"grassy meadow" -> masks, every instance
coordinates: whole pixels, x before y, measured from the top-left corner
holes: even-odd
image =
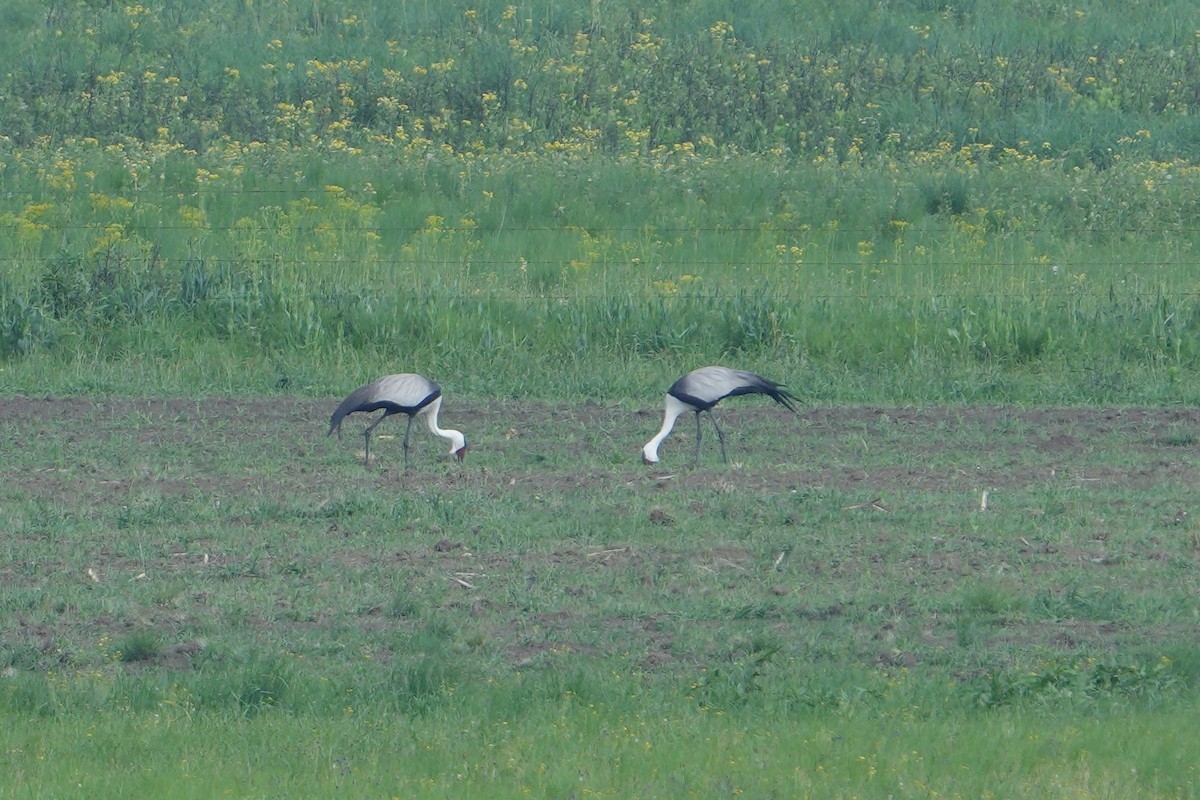
[[[0,564],[0,797],[95,796],[1197,798],[1198,538],[1190,516],[1200,437],[1200,278],[1193,253],[1200,237],[1200,11],[1191,3],[928,2],[381,2],[8,2],[0,14]],[[415,433],[413,469],[399,468],[399,424],[388,423],[365,471],[356,421],[341,442],[323,437],[334,400],[368,379],[397,370],[427,373],[446,389],[442,423],[466,430],[473,449],[464,467],[436,459],[442,444]],[[798,416],[745,399],[724,410],[732,465],[721,467],[709,431],[703,466],[690,470],[692,422],[683,418],[654,471],[637,463],[638,447],[659,427],[662,392],[679,373],[722,362],[781,379],[804,403]]]
[[[692,450],[686,429],[663,447],[670,470],[647,471],[634,460],[638,441],[657,427],[656,415],[609,406],[455,402],[446,415],[477,442],[464,465],[439,461],[441,443],[418,437],[410,470],[401,467],[398,427],[381,426],[370,471],[360,463],[361,442],[324,437],[325,401],[262,398],[13,400],[2,401],[6,460],[0,471],[5,546],[0,595],[7,617],[0,699],[0,773],[5,796],[255,795],[383,796],[1196,797],[1197,744],[1190,732],[1200,674],[1196,526],[1188,517],[1200,423],[1190,411],[817,408],[786,419],[782,410],[732,404],[724,416],[733,466],[725,468],[711,439],[699,470],[679,469]]]
[[[836,15],[819,4],[759,4],[745,11],[717,2],[641,7],[614,2],[567,9],[567,4],[256,4],[236,1],[196,11],[188,4],[10,4],[2,13],[9,61],[0,79],[0,259],[0,349],[9,390],[30,393],[335,393],[395,364],[447,378],[469,395],[639,399],[682,368],[724,359],[787,375],[810,399],[834,402],[1192,402],[1196,343],[1197,133],[1193,76],[1200,16],[1188,3],[1156,3],[1134,22],[1119,8],[990,3],[846,3]]]

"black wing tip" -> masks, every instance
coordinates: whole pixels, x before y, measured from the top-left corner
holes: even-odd
[[[775,401],[794,414],[798,414],[795,403],[800,403],[799,398],[791,392],[784,389],[784,384],[780,384],[769,378],[763,378],[761,374],[752,373],[745,373],[758,384],[755,390],[750,390],[761,392]]]
[[[794,413],[798,413],[795,403],[801,402],[796,396],[786,389],[784,384],[756,375],[755,377],[761,382],[761,391],[769,396],[778,403]]]
[[[800,403],[799,399],[794,395],[786,390],[780,385],[775,385],[774,391],[771,395],[776,401],[794,413],[799,413],[794,403]]]

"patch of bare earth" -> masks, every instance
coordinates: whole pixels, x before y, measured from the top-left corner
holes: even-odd
[[[985,502],[983,493],[1065,482],[1121,492],[1165,484],[1196,485],[1200,413],[1192,409],[958,407],[913,408],[851,407],[805,408],[793,417],[770,407],[739,406],[723,416],[726,432],[786,428],[790,435],[756,439],[752,468],[742,468],[736,448],[726,469],[708,449],[704,468],[689,470],[692,427],[682,423],[671,441],[670,460],[649,469],[638,463],[639,445],[657,429],[661,411],[588,404],[475,404],[457,401],[443,407],[442,422],[467,431],[473,448],[462,469],[444,464],[441,441],[414,430],[413,470],[401,467],[402,420],[385,423],[362,482],[377,491],[397,494],[468,489],[483,497],[572,495],[632,487],[651,499],[648,523],[669,528],[683,516],[709,513],[704,500],[681,509],[664,500],[680,482],[711,497],[822,490],[859,498],[842,510],[867,517],[892,513],[892,498],[945,492]],[[38,499],[51,508],[59,502],[84,515],[149,496],[166,500],[202,497],[310,498],[317,510],[346,485],[345,473],[330,474],[331,458],[352,464],[361,457],[361,427],[348,424],[344,438],[326,437],[327,418],[337,401],[296,398],[109,399],[12,397],[0,399],[0,441],[9,457],[0,467],[0,501]],[[588,617],[586,588],[564,588],[574,607],[530,613],[484,590],[501,576],[509,585],[551,572],[631,576],[651,595],[688,595],[688,569],[727,578],[729,588],[763,568],[760,553],[699,542],[691,551],[641,547],[636,541],[615,546],[563,546],[550,553],[470,553],[461,533],[427,524],[418,531],[428,546],[400,546],[383,552],[354,547],[354,533],[335,518],[328,522],[329,560],[351,571],[380,566],[442,581],[441,605],[492,631],[516,666],[601,654],[599,646],[577,632],[582,624],[638,646],[644,669],[666,668],[696,656],[677,647],[676,620],[653,610],[627,617]],[[1061,570],[1065,563],[1101,573],[1120,564],[1101,523],[1085,546],[1023,539],[1001,554],[964,547],[970,534],[949,521],[930,538],[947,544],[901,559],[915,586],[949,589],[980,576]],[[954,645],[953,623],[904,606],[891,610],[896,621],[859,623],[862,658],[884,667],[911,667],[920,662],[918,647],[932,651]],[[886,616],[882,611],[807,600],[803,587],[772,577],[768,569],[759,605],[746,611],[788,637],[815,626]],[[1104,646],[1136,636],[1162,640],[1196,633],[1194,627],[1132,631],[1103,620],[1063,620],[1002,627],[995,638],[1060,651]],[[884,561],[887,541],[875,541],[836,561],[780,552],[812,583],[898,568]],[[1160,545],[1138,558],[1167,561],[1180,552],[1172,537],[1191,537],[1187,503],[1148,511]],[[198,539],[158,572],[184,580],[198,569],[240,569]],[[59,624],[16,621],[15,636],[48,654],[69,638]],[[52,582],[63,563],[51,558],[39,564],[0,564],[0,582]],[[147,609],[143,619],[157,630],[182,629],[207,610],[201,597],[184,612],[168,607]],[[153,664],[184,669],[205,650],[203,640],[186,638],[155,652]],[[377,605],[362,612],[361,625],[404,626]],[[139,561],[127,554],[110,553],[109,571],[136,575]],[[90,620],[90,632],[121,636],[129,622]],[[322,626],[328,619],[282,616],[262,625]],[[230,470],[223,459],[235,449],[245,463]],[[268,554],[255,568],[267,572],[281,568]],[[902,641],[905,627],[920,629],[919,641]],[[899,454],[894,461],[862,455],[878,451]],[[1045,508],[1022,509],[1035,524]],[[104,456],[118,442],[118,463]],[[803,507],[786,524],[803,524]]]

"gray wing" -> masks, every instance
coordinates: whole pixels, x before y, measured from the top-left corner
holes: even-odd
[[[342,421],[348,414],[386,409],[391,413],[405,413],[414,414],[441,395],[441,390],[437,383],[421,375],[406,373],[385,376],[358,388],[343,400],[331,416],[329,434],[340,427]]]
[[[710,409],[726,397],[748,394],[765,394],[794,412],[793,403],[796,399],[792,394],[783,389],[782,385],[755,373],[718,366],[710,366],[697,369],[680,379],[671,387],[670,394],[700,410]]]

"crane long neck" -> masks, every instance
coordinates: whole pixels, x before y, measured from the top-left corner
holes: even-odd
[[[662,426],[660,430],[643,448],[643,454],[646,461],[653,462],[658,461],[658,448],[662,442],[671,432],[678,417],[685,412],[693,409],[671,395],[667,395]]]
[[[443,429],[438,426],[438,408],[436,404],[433,409],[424,415],[429,429],[433,433],[441,437],[448,439],[453,439],[452,433],[447,429]]]
[[[465,447],[465,438],[461,432],[453,429],[443,429],[439,427],[437,419],[442,399],[439,397],[431,403],[423,413],[427,426],[432,433],[448,440],[451,444],[451,453],[462,457],[461,449]]]
[[[425,422],[432,432],[437,434],[444,439],[454,439],[450,432],[438,427],[438,411],[442,406],[442,398],[439,397],[429,405],[425,412]]]

